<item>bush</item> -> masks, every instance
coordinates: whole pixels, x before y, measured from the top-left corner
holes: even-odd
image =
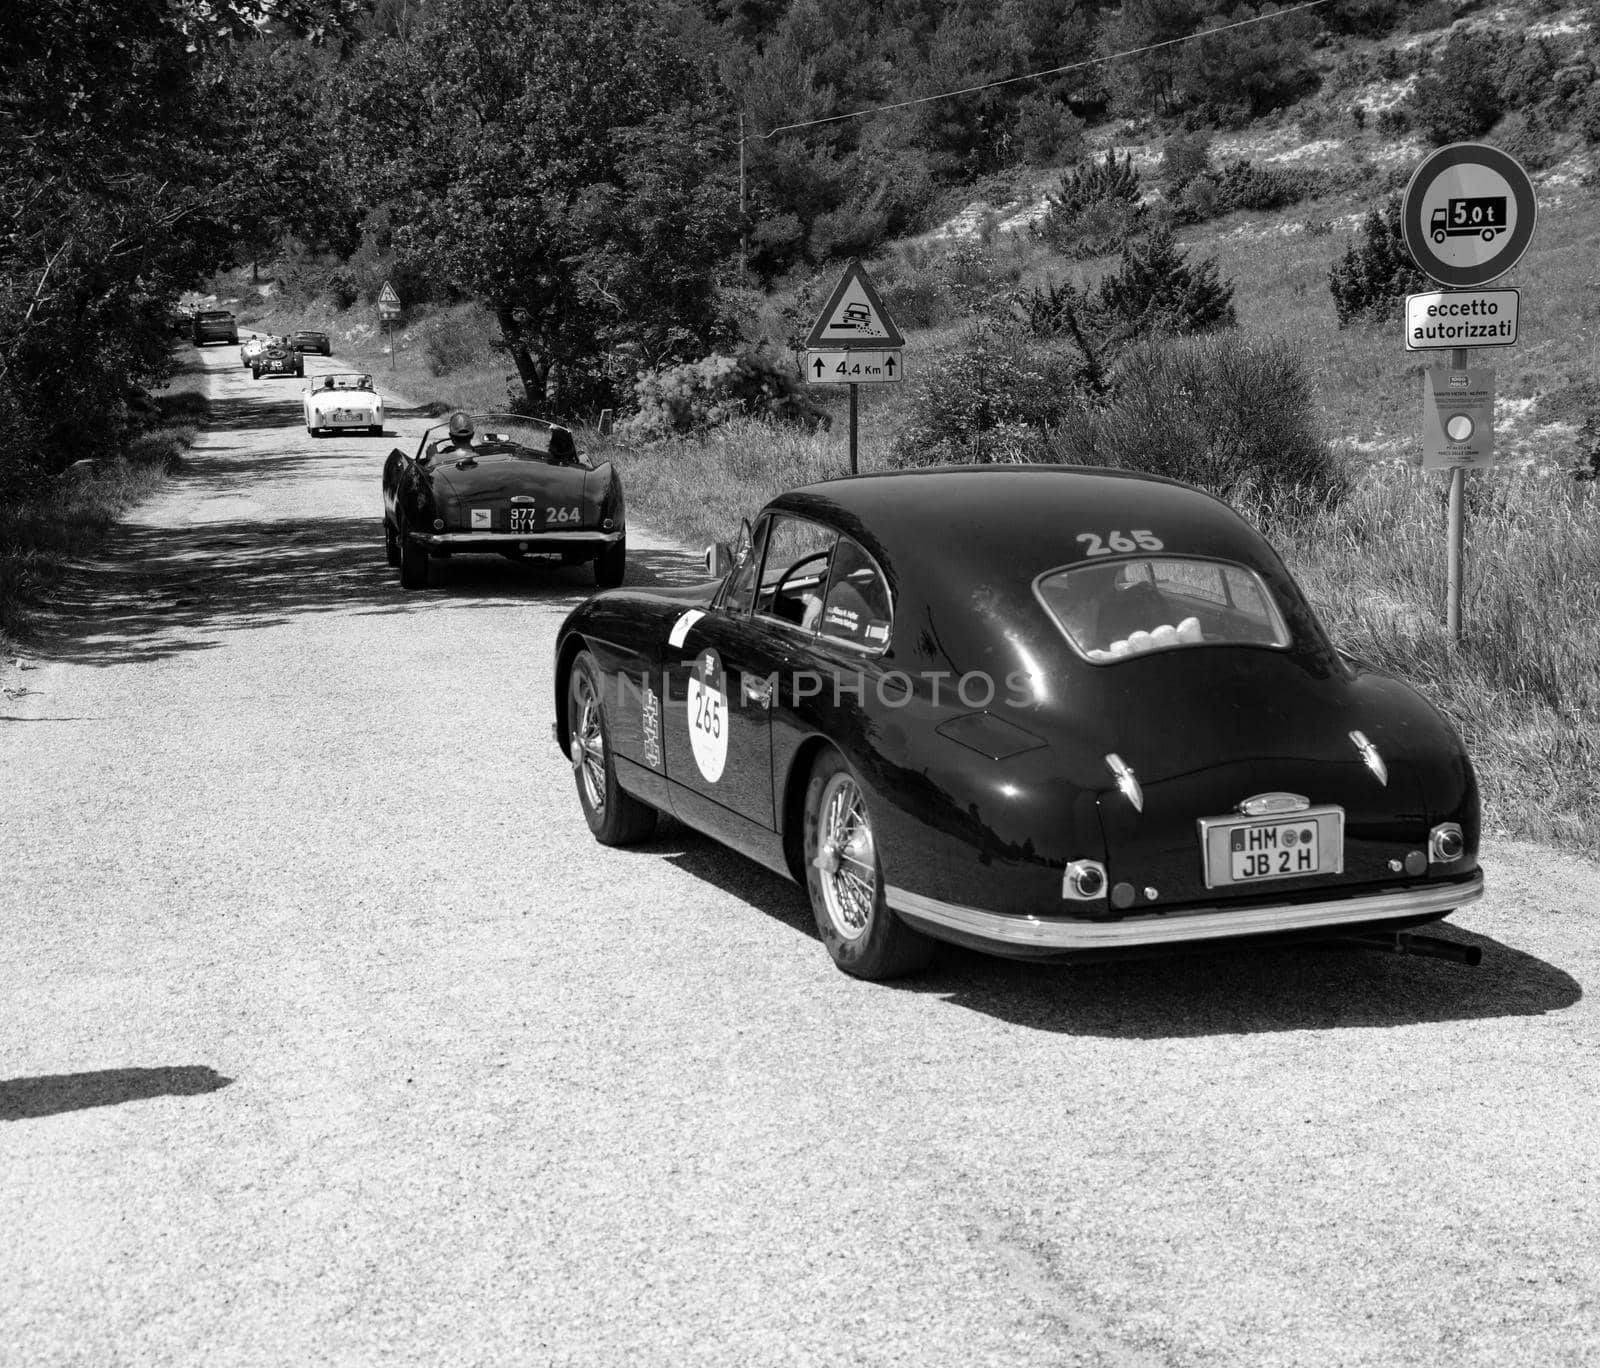
[[[1062,176],[1056,193],[1049,194],[1043,217],[1035,223],[1035,231],[1041,239],[1069,256],[1084,258],[1107,254],[1142,229],[1146,215],[1139,176],[1133,168],[1130,153],[1119,162],[1113,149],[1108,149],[1103,161],[1088,160]]]
[[[1402,137],[1410,131],[1411,125],[1410,115],[1404,104],[1395,104],[1379,112],[1375,126],[1379,135],[1386,139],[1394,140]]]
[[[1514,158],[1528,171],[1541,170],[1555,163],[1561,156],[1557,138],[1536,109],[1527,112],[1508,115],[1497,128],[1493,139],[1494,145]]]
[[[1039,166],[1079,160],[1084,150],[1084,124],[1066,105],[1047,96],[1036,94],[1024,97],[1018,104],[1016,132],[1021,158],[1026,162]]]
[[[442,376],[467,366],[487,353],[487,340],[481,324],[472,317],[459,314],[450,314],[434,320],[427,329],[422,349],[432,375]]]
[[[1118,269],[1103,278],[1095,301],[1096,329],[1104,336],[1127,338],[1155,333],[1194,334],[1237,325],[1232,301],[1233,285],[1220,279],[1216,258],[1207,258],[1191,267],[1169,228],[1160,228],[1150,233],[1147,238],[1124,245]]]
[[[1260,168],[1246,159],[1240,159],[1196,176],[1187,183],[1173,208],[1173,220],[1178,223],[1197,223],[1240,210],[1263,212],[1287,207],[1307,198],[1316,186],[1317,178],[1315,172]]]
[[[1373,321],[1398,316],[1405,294],[1432,289],[1430,282],[1415,266],[1403,241],[1400,222],[1400,196],[1392,193],[1383,206],[1371,210],[1364,221],[1361,239],[1349,247],[1342,258],[1330,268],[1329,281],[1340,328],[1358,321]]]
[[[1211,134],[1204,129],[1190,132],[1179,132],[1169,137],[1164,145],[1160,162],[1159,177],[1163,192],[1169,201],[1175,199],[1189,182],[1211,170]]]
[[[761,347],[737,356],[714,355],[638,377],[634,387],[635,413],[618,426],[619,434],[635,440],[654,440],[672,433],[702,432],[742,415],[774,422],[792,422],[814,427],[827,424],[826,414],[804,394],[804,380]]]
[[[1451,35],[1434,68],[1420,76],[1407,101],[1414,123],[1435,146],[1474,140],[1486,133],[1500,117],[1504,108],[1500,85],[1500,55],[1502,35],[1460,29]]]
[[[938,349],[906,384],[906,415],[891,450],[891,463],[901,467],[960,462],[1049,460],[1051,435],[1082,410],[1085,400],[1077,385],[1078,362],[1071,349],[1058,344],[1035,342],[1008,328],[976,324],[956,345]]]
[[[1343,471],[1321,435],[1315,392],[1298,348],[1281,339],[1254,339],[1232,333],[1200,338],[1151,340],[1132,349],[1116,364],[1111,400],[1096,409],[1085,410],[1063,428],[1054,445],[1059,459],[1159,474],[1192,483],[1226,500],[1286,512],[1337,502],[1346,488]]]

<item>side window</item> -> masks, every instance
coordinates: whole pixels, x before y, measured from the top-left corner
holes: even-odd
[[[892,613],[888,587],[882,575],[865,551],[850,539],[841,537],[832,558],[832,570],[819,624],[819,631],[822,636],[874,649],[883,649],[889,642]]]
[[[763,519],[755,530],[741,560],[736,563],[724,604],[726,611],[736,616],[748,615],[754,601],[762,555],[768,529],[771,524]]]
[[[757,613],[787,621],[808,631],[814,630],[820,617],[832,550],[838,536],[831,529],[806,519],[780,514],[771,519],[756,604]]]

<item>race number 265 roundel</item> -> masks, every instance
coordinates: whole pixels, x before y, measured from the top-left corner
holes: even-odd
[[[728,744],[728,703],[725,676],[719,656],[715,650],[708,649],[700,652],[688,682],[687,695],[687,718],[692,749],[697,766],[706,780],[713,783],[719,781],[725,766]]]

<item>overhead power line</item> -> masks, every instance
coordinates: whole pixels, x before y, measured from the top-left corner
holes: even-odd
[[[1001,79],[888,104],[810,120],[777,126],[758,136],[764,141],[780,132],[806,128],[900,109],[1013,84],[1071,72],[1193,41],[1248,26],[1267,22],[1326,4],[1330,0],[1303,0],[1303,2],[1268,14],[1264,14],[1174,38],[1041,71]]]

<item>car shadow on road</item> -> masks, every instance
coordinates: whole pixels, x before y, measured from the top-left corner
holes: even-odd
[[[569,610],[595,591],[592,568],[544,560],[516,563],[497,556],[471,556],[433,563],[429,589],[405,591],[384,559],[380,518],[371,517],[268,523],[246,517],[170,526],[123,525],[96,560],[77,566],[55,591],[38,653],[79,663],[106,666],[159,659],[216,648],[229,633],[279,626],[306,613],[420,614],[449,601],[455,610],[525,602]],[[640,550],[629,555],[628,585],[669,588],[705,578],[702,565],[694,558],[672,550]],[[286,455],[276,468],[314,458]],[[232,491],[218,495],[225,508]]]
[[[215,1092],[234,1081],[207,1066],[191,1065],[90,1071],[64,1075],[24,1077],[0,1081],[0,1122],[37,1119],[69,1112],[166,1096],[191,1096]]]
[[[1581,985],[1562,969],[1498,941],[1443,922],[1420,932],[1481,949],[1483,962],[1475,968],[1450,962],[1328,943],[1203,949],[1151,958],[1085,963],[1046,963],[1009,960],[942,943],[931,966],[919,975],[886,983],[884,989],[938,997],[952,1005],[1034,1030],[1073,1035],[1143,1039],[1369,1027],[1540,1015],[1573,1007],[1583,996]],[[805,890],[674,821],[640,850],[664,855],[669,862],[820,943]]]

